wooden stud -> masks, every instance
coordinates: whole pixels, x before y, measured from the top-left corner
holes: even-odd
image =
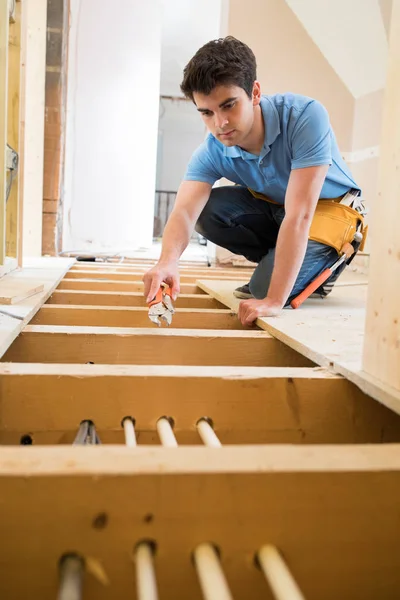
[[[389,54],[387,84],[385,91],[382,138],[380,148],[379,199],[376,204],[372,223],[374,227],[372,243],[367,306],[366,329],[363,350],[363,369],[383,390],[390,388],[400,393],[400,249],[399,232],[400,212],[398,191],[400,186],[400,0],[393,0],[389,46]]]
[[[323,369],[250,367],[187,367],[115,365],[0,363],[0,444],[18,444],[22,435],[31,434],[35,444],[71,444],[78,425],[85,417],[93,420],[103,443],[125,443],[120,421],[124,416],[133,415],[136,421],[135,427],[139,443],[157,443],[156,422],[160,415],[167,414],[174,418],[174,431],[180,444],[200,444],[195,424],[203,415],[211,415],[218,426],[218,436],[223,444],[264,444],[268,443],[327,444],[400,442],[400,417],[361,392],[357,387],[341,377],[332,375]],[[173,389],[172,395],[164,392]]]
[[[221,443],[216,434],[211,424],[209,419],[202,417],[197,423],[197,429],[202,440],[206,446],[211,447],[221,447]]]
[[[275,600],[305,600],[303,595],[281,555],[275,546],[269,544],[261,547],[257,555],[258,562],[272,590]]]
[[[173,422],[170,418],[166,417],[162,417],[157,420],[157,431],[162,445],[169,448],[178,447],[177,441],[174,434],[173,429]]]
[[[133,307],[74,305],[44,304],[31,320],[30,325],[50,325],[124,327],[154,328],[154,324],[148,319],[148,307]],[[188,329],[227,329],[241,330],[245,329],[234,312],[228,309],[177,308],[173,317],[171,328]]]
[[[132,447],[136,447],[137,443],[136,441],[135,428],[135,424],[134,420],[130,417],[125,417],[122,422],[122,423],[124,429],[125,437],[125,442],[127,446]]]
[[[147,542],[140,542],[136,548],[135,555],[136,570],[137,596],[138,600],[158,600],[158,594],[156,576],[153,562],[154,552],[152,546]]]
[[[106,292],[59,290],[55,290],[47,302],[51,304],[70,304],[77,305],[81,304],[92,305],[100,305],[104,306],[108,305],[117,306],[146,306],[145,298],[142,293],[132,292]],[[174,303],[175,308],[227,308],[208,294],[181,294]]]
[[[205,600],[234,600],[228,586],[226,579],[221,566],[218,554],[214,547],[209,543],[202,543],[194,550],[193,557],[200,584]]]
[[[8,51],[9,29],[9,4],[8,0],[0,0],[0,265],[4,265],[6,253],[5,249],[6,239],[6,154],[7,135],[8,113],[7,107],[8,101]]]
[[[251,331],[199,330],[195,332],[191,330],[162,328],[146,329],[122,328],[102,328],[32,325],[25,328],[4,355],[2,360],[8,362],[44,362],[130,364],[208,365],[255,366],[313,366],[310,361],[292,350],[263,331]]]
[[[20,88],[21,66],[21,3],[15,3],[15,19],[9,28],[8,78],[8,131],[7,140],[9,145],[21,156],[20,147]],[[17,258],[19,225],[19,191],[20,173],[18,168],[16,176],[13,182],[6,208],[6,256]]]

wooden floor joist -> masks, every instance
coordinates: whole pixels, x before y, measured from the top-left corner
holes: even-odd
[[[154,324],[148,319],[148,307],[72,305],[44,304],[31,321],[31,325],[53,325],[123,327],[154,328]],[[237,318],[237,314],[228,309],[178,308],[173,317],[173,328],[200,329],[215,329],[240,330],[245,329]],[[255,325],[254,330],[259,328]]]
[[[139,542],[150,539],[156,542],[155,568],[161,597],[182,600],[202,598],[191,558],[193,550],[203,542],[213,543],[220,549],[222,567],[235,600],[261,600],[268,597],[268,586],[254,559],[258,550],[266,544],[273,544],[281,551],[305,597],[310,600],[370,600],[396,598],[400,587],[400,557],[396,527],[400,497],[400,448],[396,446],[319,446],[271,445],[212,448],[129,448],[121,446],[30,448],[3,448],[0,459],[0,504],[3,538],[8,542],[0,546],[0,560],[5,577],[0,578],[0,595],[11,600],[24,597],[56,598],[58,560],[66,552],[74,552],[85,558],[89,567],[84,583],[84,600],[122,599],[133,594],[135,582],[133,559],[134,550]]]
[[[265,332],[255,331],[200,330],[195,333],[191,330],[132,328],[80,327],[33,325],[25,328],[3,357],[3,361],[20,362],[84,363],[91,362],[97,364],[196,365],[269,366],[313,366],[312,362],[289,348]]]
[[[345,379],[316,368],[226,367],[180,366],[173,369],[167,366],[101,365],[0,363],[0,443],[18,444],[22,436],[31,435],[35,443],[71,443],[81,421],[86,418],[94,421],[104,443],[123,443],[122,419],[127,416],[134,417],[138,444],[156,443],[156,421],[165,414],[171,416],[175,422],[174,429],[180,444],[201,444],[195,425],[201,417],[210,417],[222,444],[275,443],[367,443],[400,442],[400,417],[374,401]]]
[[[251,270],[186,269],[171,328],[158,328],[149,321],[141,282],[146,263],[75,264],[61,280],[57,277],[14,336],[5,341],[0,370],[0,530],[7,543],[0,547],[0,596],[12,600],[29,597],[53,600],[71,567],[84,600],[133,598],[145,573],[162,600],[203,600],[216,589],[238,600],[273,598],[272,591],[288,575],[307,600],[392,600],[400,587],[397,521],[400,496],[400,417],[341,376],[317,366],[301,345],[289,345],[261,327],[243,328],[234,312],[238,305],[223,297],[213,298],[214,286],[231,286],[229,279],[239,270],[236,286],[249,278]],[[102,444],[72,446],[84,423],[95,432]],[[274,548],[274,557],[266,556],[265,548]],[[319,335],[323,340],[326,323],[320,325]],[[202,270],[210,274],[205,284]]]
[[[100,292],[85,290],[55,290],[47,302],[53,304],[83,304],[107,306],[147,306],[142,292],[129,292],[119,291],[121,292],[105,291]],[[177,299],[175,304],[176,308],[227,308],[222,304],[211,296],[204,294],[181,294]]]

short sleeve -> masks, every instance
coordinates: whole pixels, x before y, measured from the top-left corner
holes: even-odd
[[[205,141],[197,149],[193,154],[187,168],[186,172],[184,176],[184,180],[189,181],[198,181],[208,183],[212,185],[223,176],[218,171],[213,161],[209,150]]]
[[[313,100],[306,107],[299,117],[294,127],[291,140],[292,155],[291,168],[293,169],[332,164],[332,151],[331,128],[328,113],[321,103]]]

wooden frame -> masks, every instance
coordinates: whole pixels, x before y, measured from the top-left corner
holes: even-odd
[[[359,600],[396,597],[400,584],[400,559],[396,527],[400,497],[400,455],[398,446],[324,446],[304,447],[273,445],[220,448],[125,448],[116,446],[84,448],[4,448],[0,460],[0,501],[3,537],[8,541],[0,547],[0,559],[6,576],[0,579],[0,594],[11,600],[29,595],[47,600],[56,597],[59,560],[64,553],[78,553],[87,561],[84,598],[102,600],[111,597],[119,600],[132,593],[135,583],[132,560],[135,547],[142,539],[156,541],[155,569],[162,597],[183,600],[201,597],[191,560],[192,551],[202,542],[212,542],[220,549],[222,566],[235,598],[256,600],[268,597],[268,587],[254,561],[256,551],[266,543],[272,543],[280,549],[306,598],[330,600]]]
[[[34,593],[49,600],[57,591],[57,562],[64,553],[77,552],[86,564],[85,597],[122,599],[135,583],[131,562],[137,543],[152,539],[158,548],[153,561],[159,590],[164,598],[202,598],[189,556],[201,542],[216,544],[221,550],[221,566],[235,598],[262,598],[268,593],[268,583],[254,564],[255,553],[267,543],[277,547],[307,598],[371,598],[379,592],[389,597],[397,585],[396,530],[394,524],[400,473],[394,452],[400,440],[400,417],[367,396],[344,378],[316,367],[311,360],[261,329],[243,329],[226,305],[210,297],[195,268],[185,270],[194,294],[183,294],[177,308],[171,329],[150,326],[143,298],[142,271],[93,265],[89,276],[82,278],[80,265],[75,265],[48,288],[45,299],[5,353],[0,364],[0,441],[5,452],[0,460],[0,498],[0,503],[7,522],[5,535],[22,513],[27,542],[17,558],[17,540],[0,557],[10,574],[23,567]],[[92,422],[103,445],[95,448],[70,448],[82,421]],[[204,417],[221,447],[206,448],[197,425]],[[176,448],[160,448],[162,416]],[[129,416],[136,446],[123,447],[126,434],[122,422]],[[0,592],[12,599],[9,577],[0,582]],[[378,574],[370,575],[375,548],[379,548]],[[16,597],[25,592],[26,579],[14,583]],[[216,269],[211,269],[210,290],[217,280],[226,285]],[[379,500],[369,501],[376,485],[380,488]],[[26,488],[30,504],[20,492]],[[19,443],[37,447],[16,448]],[[172,586],[179,579],[179,591]]]
[[[259,319],[259,329],[244,329],[231,319],[239,303],[231,294],[233,287],[249,278],[249,270],[183,268],[183,289],[171,329],[149,327],[141,280],[147,265],[142,261],[127,261],[123,264],[72,265],[63,264],[48,280],[40,298],[31,298],[1,314],[0,413],[0,505],[2,538],[0,596],[12,600],[27,597],[54,598],[58,591],[61,556],[72,555],[84,575],[85,600],[125,599],[146,570],[164,600],[201,600],[212,570],[226,596],[240,600],[272,598],[264,573],[271,573],[263,561],[273,554],[286,563],[306,600],[388,600],[398,596],[400,585],[400,555],[398,551],[398,518],[400,498],[400,434],[397,327],[388,328],[375,287],[368,310],[382,323],[385,340],[371,327],[366,342],[374,343],[374,351],[365,353],[366,374],[360,367],[364,317],[359,296],[366,293],[364,282],[338,289],[327,309],[284,312],[279,319]],[[398,139],[394,147],[384,136],[388,167],[384,174],[393,190],[398,182]],[[395,193],[390,195],[391,224],[382,252],[397,255],[398,243],[394,226],[399,209]],[[388,113],[398,130],[398,72],[391,68]],[[396,46],[390,46],[394,65],[399,63],[400,0],[394,0]],[[386,312],[393,325],[398,326],[398,277]],[[380,371],[379,339],[386,344],[387,369]],[[87,447],[85,435],[75,435],[90,429],[92,447]],[[213,447],[204,435],[204,429],[211,435]]]
[[[15,1],[13,16],[9,16],[10,6],[9,0],[0,0],[0,139],[0,276],[18,267],[20,224],[20,195],[21,143],[20,94],[21,84],[21,70],[22,8],[23,4]],[[6,201],[6,182],[7,178],[6,147],[7,143],[17,153],[19,162],[17,172],[12,184],[8,201]]]

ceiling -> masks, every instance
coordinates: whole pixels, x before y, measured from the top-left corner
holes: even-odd
[[[387,35],[384,22],[383,13],[384,3],[377,0],[285,0],[327,60],[353,95],[356,98],[383,88],[385,83],[387,52]]]
[[[322,53],[352,94],[356,98],[383,88],[385,84],[387,49],[387,35],[386,28],[392,0],[285,0]],[[161,0],[163,9],[162,59],[161,68],[161,95],[182,95],[179,88],[184,67],[196,51],[206,42],[221,36],[229,0]]]

